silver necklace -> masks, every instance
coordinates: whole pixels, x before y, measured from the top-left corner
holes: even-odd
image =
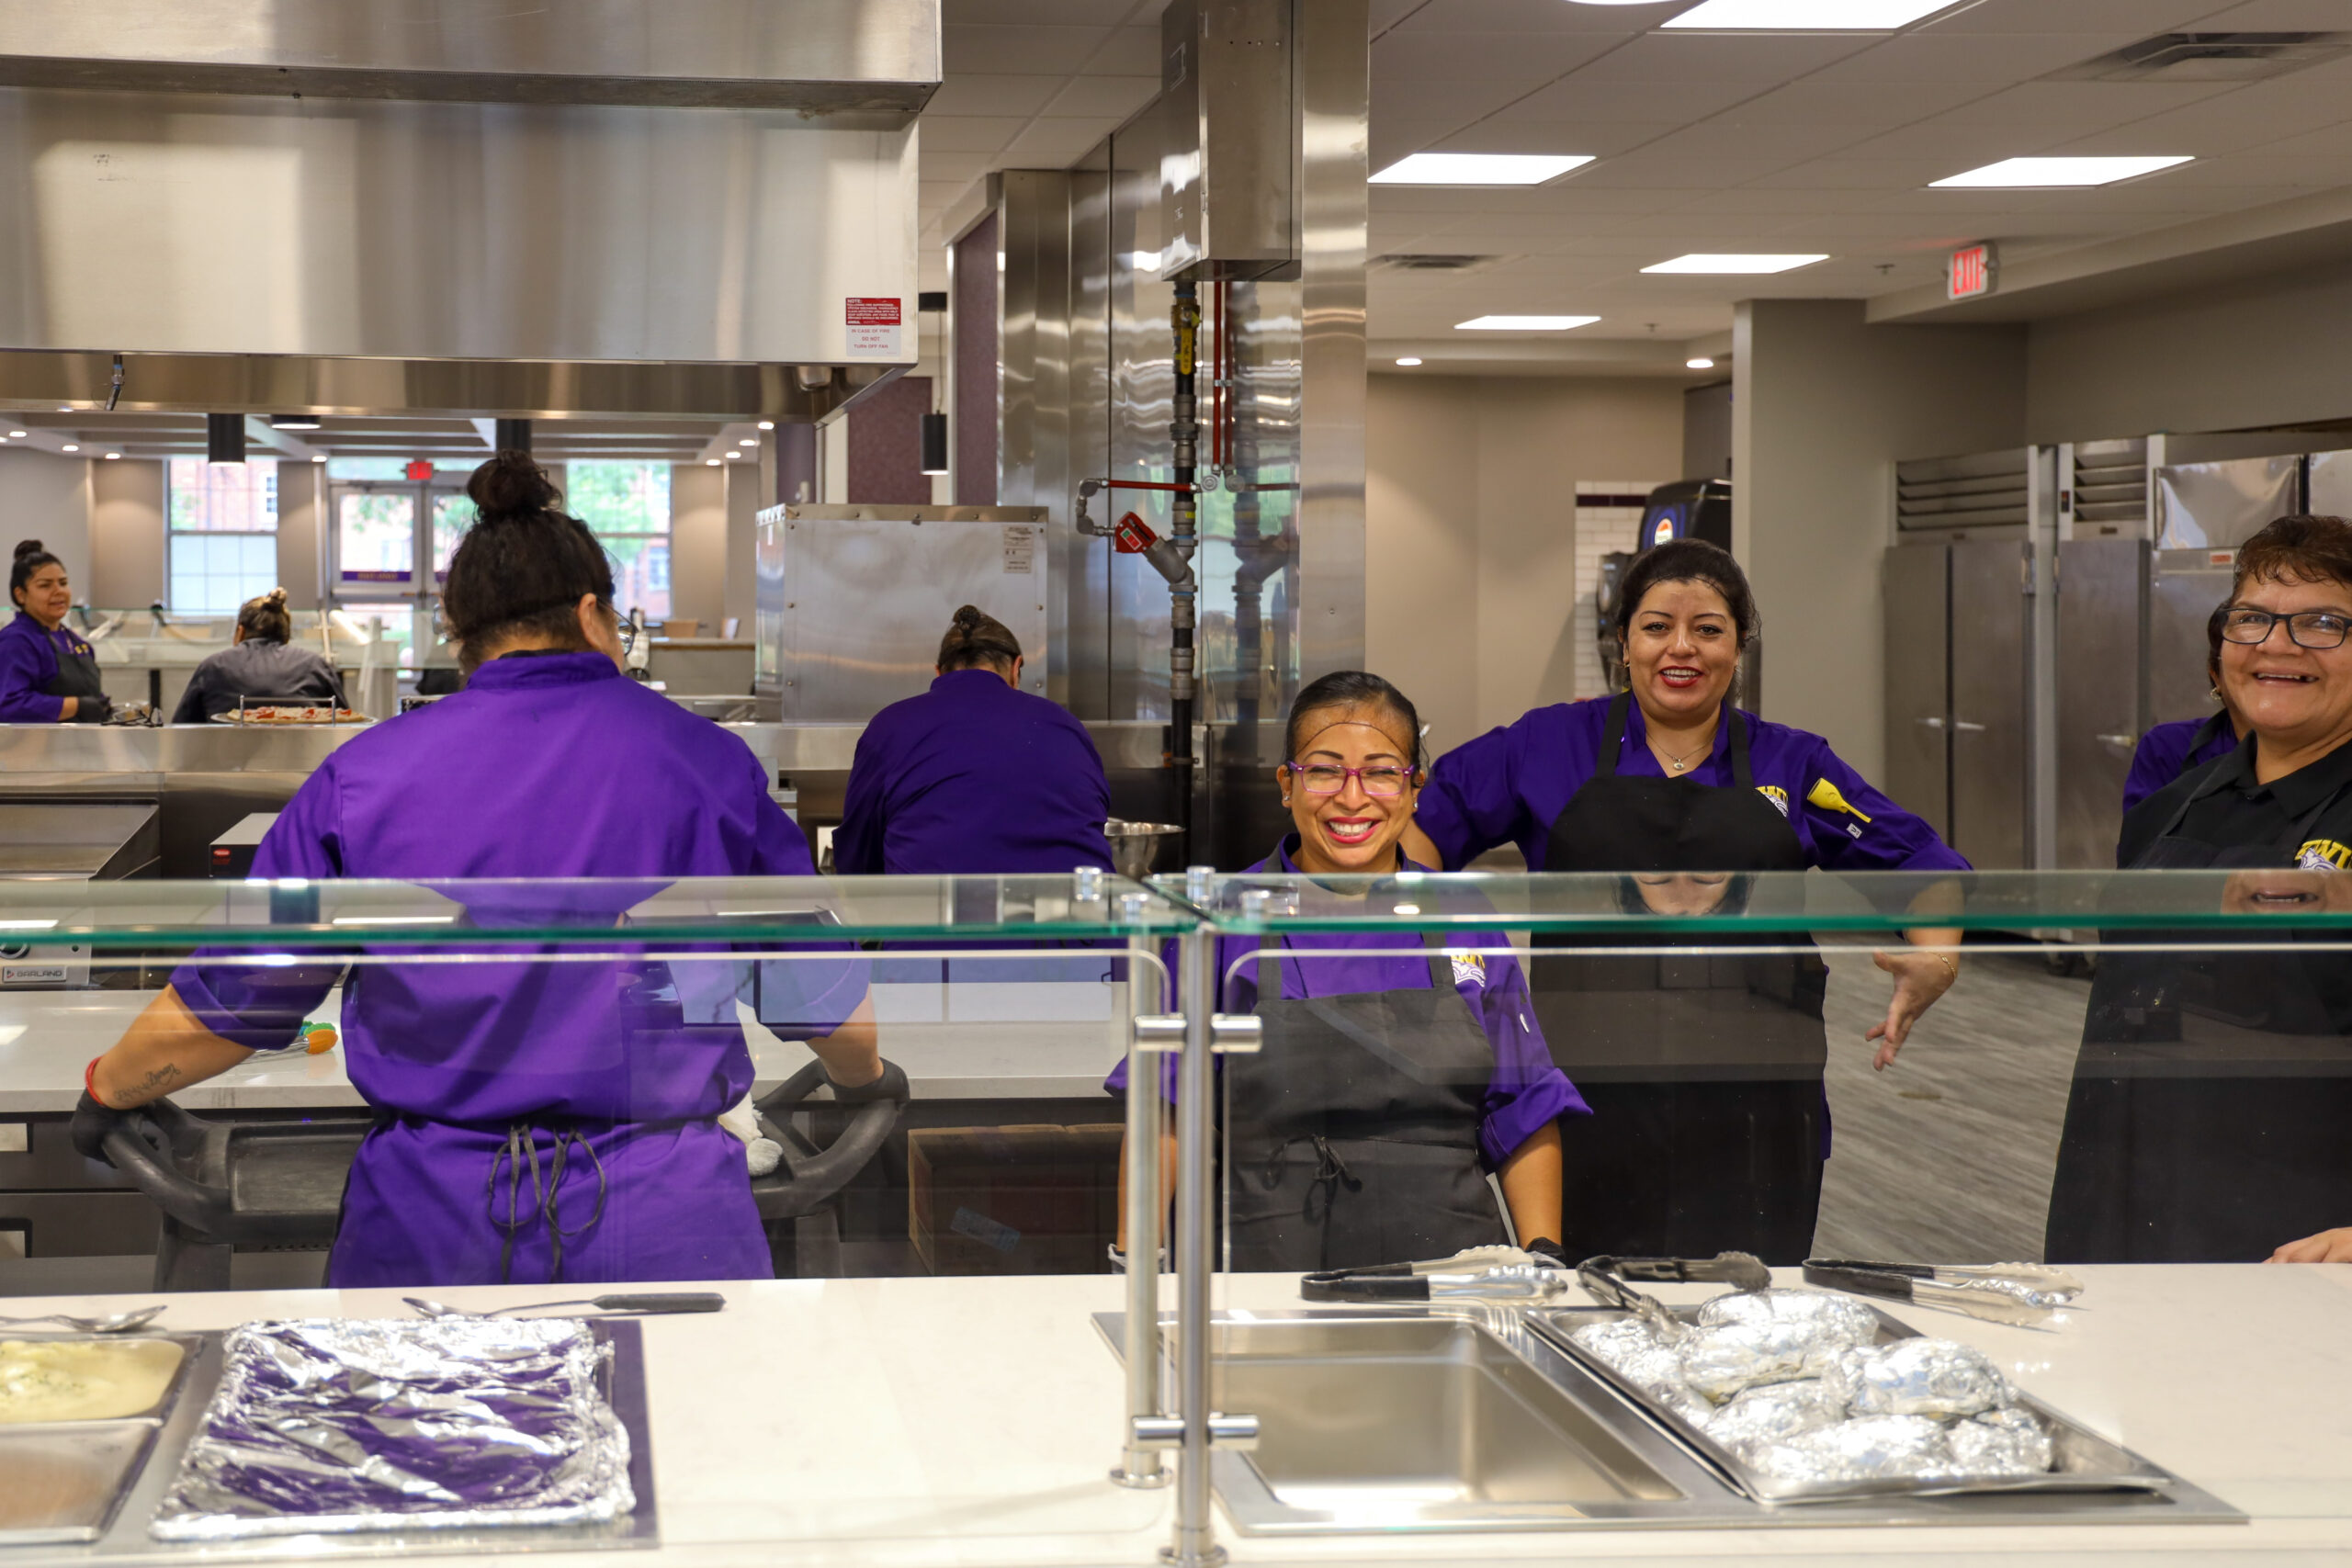
[[[1701,748],[1692,748],[1690,751],[1678,757],[1660,745],[1657,749],[1667,755],[1669,772],[1679,773],[1687,771],[1690,765],[1687,758]]]

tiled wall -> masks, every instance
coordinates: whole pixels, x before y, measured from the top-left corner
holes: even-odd
[[[1663,480],[1578,480],[1576,485],[1575,604],[1575,695],[1580,699],[1604,694],[1605,689],[1596,643],[1598,626],[1595,599],[1602,555],[1634,549],[1644,509],[1638,501]]]

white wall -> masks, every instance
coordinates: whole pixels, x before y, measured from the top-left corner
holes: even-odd
[[[2201,288],[2194,293],[2035,323],[2029,338],[2027,428],[2032,441],[2049,442],[2141,435],[2161,431],[2217,431],[2352,419],[2352,355],[2346,355],[2346,323],[2352,323],[2352,266],[2338,265]]]
[[[93,598],[89,541],[89,471],[94,465],[88,460],[51,455],[29,449],[0,450],[0,560],[9,559],[18,540],[37,539],[64,565],[76,600],[103,603]],[[8,610],[0,607],[0,620],[6,620]]]
[[[277,491],[278,506],[277,558],[278,584],[287,590],[290,608],[317,609],[320,605],[327,554],[324,465],[290,459],[279,462]]]
[[[673,616],[700,620],[705,635],[715,632],[722,600],[726,571],[727,470],[695,463],[673,466],[671,477],[671,604]]]
[[[160,461],[127,459],[87,462],[90,484],[89,539],[92,560],[89,603],[109,608],[141,608],[165,596],[165,469]]]
[[[1440,751],[1538,705],[1577,696],[1578,654],[1577,490],[1578,482],[1659,482],[1679,475],[1682,437],[1682,389],[1672,380],[1376,376],[1370,378],[1367,413],[1367,662],[1413,696]]]
[[[1882,555],[1892,540],[1893,464],[1903,459],[1996,450],[2023,445],[2027,343],[2023,326],[1868,326],[1860,300],[1766,300],[1739,304],[1734,330],[1734,542],[1757,596],[1765,637],[1761,714],[1826,736],[1840,755],[1867,777],[1880,774],[1883,759]]]

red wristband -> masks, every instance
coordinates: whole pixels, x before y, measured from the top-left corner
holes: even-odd
[[[107,1104],[97,1091],[95,1085],[95,1070],[102,1057],[93,1057],[85,1068],[85,1091],[91,1099],[102,1107],[109,1110],[114,1109]]]

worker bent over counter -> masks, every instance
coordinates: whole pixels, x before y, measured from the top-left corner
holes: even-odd
[[[773,1268],[749,1187],[744,1145],[716,1121],[749,1093],[753,1069],[735,1009],[742,964],[727,958],[552,964],[459,946],[432,951],[441,962],[357,964],[344,993],[344,1034],[350,1077],[378,1115],[352,1168],[327,1278],[335,1286],[766,1278]],[[452,558],[444,611],[473,671],[467,691],[355,737],[308,779],[260,845],[255,878],[645,878],[811,874],[805,839],[769,797],[764,770],[741,740],[624,676],[605,553],[527,457],[506,452],[477,470],[468,489],[481,514]],[[237,964],[217,951],[178,967],[170,987],[92,1071],[74,1125],[76,1145],[94,1158],[115,1111],[224,1071],[253,1051],[285,1047],[338,976],[340,964]],[[765,963],[762,1012],[793,1032],[808,1032],[844,1099],[892,1089],[876,1052],[862,960]],[[650,887],[588,885],[572,891],[447,887],[466,906],[459,925],[527,927],[537,918],[622,919]]]
[[[1817,736],[1742,712],[1728,700],[1741,652],[1758,626],[1746,576],[1725,550],[1693,539],[1645,550],[1626,577],[1615,630],[1625,650],[1631,693],[1536,710],[1438,759],[1415,818],[1426,852],[1456,870],[1494,846],[1516,841],[1532,871],[1622,873],[1627,908],[1691,916],[1736,913],[1745,904],[1744,873],[1825,868],[1938,872],[1967,868],[1923,820],[1874,790]],[[1814,952],[1736,956],[1740,946],[1787,947],[1786,935],[1724,933],[1706,942],[1731,950],[1695,965],[1656,956],[1569,956],[1577,948],[1619,946],[1615,936],[1538,938],[1562,953],[1533,964],[1534,1007],[1555,1059],[1576,1081],[1595,1112],[1566,1143],[1569,1255],[1709,1255],[1730,1247],[1783,1264],[1804,1258],[1812,1244],[1829,1133],[1824,1083],[1826,968]],[[1885,1018],[1869,1031],[1881,1069],[1892,1064],[1915,1021],[1958,974],[1951,953],[1899,951],[1874,955],[1896,983]],[[1920,930],[1914,943],[1956,948],[1957,932]]]

